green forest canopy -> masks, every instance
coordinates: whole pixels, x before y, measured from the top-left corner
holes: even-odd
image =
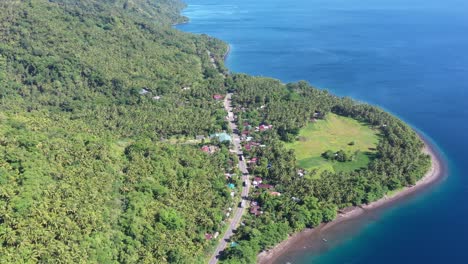
[[[334,96],[325,91],[316,89],[303,82],[285,85],[276,80],[228,73],[221,61],[228,47],[220,41],[205,35],[194,35],[176,31],[171,25],[187,20],[179,15],[184,5],[178,0],[23,0],[0,1],[0,262],[89,263],[204,263],[215,241],[208,241],[204,235],[222,231],[227,208],[234,204],[226,184],[225,172],[232,172],[236,159],[224,145],[219,144],[220,150],[211,155],[202,152],[198,144],[174,144],[173,138],[183,139],[220,132],[227,129],[222,104],[212,99],[213,94],[235,92],[234,103],[239,109],[239,122],[273,124],[273,130],[254,137],[268,147],[247,153],[260,159],[252,172],[273,184],[284,195],[274,198],[263,192],[252,193],[265,212],[260,218],[246,217],[245,226],[236,236],[240,246],[225,253],[225,262],[253,263],[257,253],[284,239],[288,233],[335,218],[337,208],[373,201],[388,191],[413,183],[423,175],[429,165],[429,158],[421,153],[422,144],[414,131],[400,121],[379,109]],[[315,113],[324,118],[331,113],[356,119],[379,129],[382,136],[377,146],[376,157],[365,169],[343,173],[324,172],[318,177],[297,178],[295,154],[285,149],[284,142],[293,142]],[[301,197],[297,203],[291,196]]]

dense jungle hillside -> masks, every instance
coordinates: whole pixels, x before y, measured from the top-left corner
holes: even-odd
[[[32,262],[93,263],[131,263],[171,261],[175,258],[193,259],[203,255],[208,243],[204,238],[205,232],[218,229],[230,194],[225,189],[223,173],[230,155],[225,151],[208,156],[192,146],[172,144],[164,139],[208,134],[224,128],[224,111],[211,97],[213,93],[224,91],[223,78],[213,66],[207,51],[221,63],[226,47],[219,41],[206,36],[196,36],[179,32],[170,27],[174,23],[185,21],[178,13],[184,5],[171,1],[70,1],[33,0],[29,1],[1,1],[0,6],[0,200],[0,263]]]
[[[241,185],[236,167],[238,156],[229,152],[229,145],[209,137],[212,133],[230,132],[225,119],[226,113],[219,97],[232,91],[238,125],[259,145],[246,147],[245,156],[254,161],[249,171],[267,182],[282,196],[272,196],[270,190],[256,190],[250,196],[264,212],[261,216],[248,214],[235,238],[240,246],[226,250],[222,261],[234,263],[252,263],[260,250],[266,249],[281,241],[290,233],[332,220],[339,208],[375,201],[386,193],[414,183],[423,176],[430,163],[428,156],[421,153],[423,144],[414,131],[398,119],[373,106],[357,103],[348,98],[340,98],[302,82],[285,85],[276,80],[229,73],[222,62],[228,45],[209,36],[184,33],[172,28],[174,24],[188,21],[179,14],[184,4],[177,0],[7,0],[0,3],[0,263],[204,263],[216,244],[215,234],[223,231],[231,209],[239,202],[231,195]],[[293,151],[285,148],[285,142],[295,142],[302,128],[317,120],[326,120],[331,113],[360,121],[378,132],[381,138],[367,167],[350,172],[310,171],[302,173]],[[266,125],[272,128],[262,134],[254,128]]]

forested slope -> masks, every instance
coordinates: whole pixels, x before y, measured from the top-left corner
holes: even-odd
[[[223,253],[223,260],[228,263],[252,263],[260,250],[266,249],[285,238],[287,234],[334,219],[338,208],[375,201],[389,191],[412,184],[422,176],[429,166],[429,158],[421,153],[422,143],[413,130],[399,120],[375,107],[358,103],[346,98],[339,98],[302,82],[285,85],[276,80],[228,73],[222,60],[227,49],[225,44],[208,36],[183,33],[171,27],[187,20],[179,14],[184,5],[179,0],[7,0],[0,2],[0,263],[203,263],[215,243],[211,236],[222,231],[229,207],[237,206],[227,183],[241,185],[234,175],[237,156],[230,153],[226,145],[213,140],[207,154],[199,149],[206,142],[193,140],[197,136],[228,130],[222,103],[213,99],[213,95],[234,92],[233,101],[239,127],[250,135],[257,145],[248,149],[244,141],[245,156],[250,158],[250,174],[263,177],[269,189],[254,189],[250,198],[262,208],[264,214],[246,216],[244,224],[234,238],[239,244]],[[378,129],[381,135],[375,156],[368,168],[348,173],[320,173],[312,171],[300,176],[293,152],[284,149],[284,142],[296,141],[299,130],[315,119],[325,118],[330,113],[351,117]],[[267,125],[268,131],[255,131],[254,126]]]
[[[178,15],[182,4],[176,1],[31,0],[27,1],[0,1],[0,263],[38,262],[49,263],[134,263],[201,262],[209,243],[203,235],[219,229],[229,197],[223,176],[230,156],[225,149],[213,155],[207,155],[194,146],[171,145],[160,140],[173,136],[193,136],[221,130],[224,125],[222,107],[211,99],[212,94],[224,90],[223,79],[211,63],[207,50],[220,61],[227,47],[219,41],[208,37],[185,34],[172,29],[171,25],[185,20]],[[221,61],[218,69],[224,69]]]

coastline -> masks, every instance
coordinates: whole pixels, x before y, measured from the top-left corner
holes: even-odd
[[[378,200],[366,205],[349,207],[340,210],[337,217],[334,221],[327,223],[323,223],[317,227],[312,229],[306,229],[290,236],[285,240],[271,249],[260,253],[257,257],[257,263],[262,264],[273,263],[291,249],[297,248],[298,249],[303,248],[303,243],[306,238],[318,238],[318,243],[322,242],[321,237],[323,237],[322,233],[340,224],[343,224],[352,220],[358,220],[357,218],[367,212],[375,210],[386,206],[390,206],[394,203],[400,200],[425,189],[431,186],[443,178],[446,174],[446,165],[440,154],[432,143],[419,133],[419,135],[425,144],[423,152],[431,156],[431,167],[424,177],[419,180],[414,186],[405,187],[390,196],[385,196]]]
[[[223,62],[226,62],[227,59],[230,54],[231,50],[231,45],[228,43],[226,43],[227,49],[225,53],[222,58],[223,58]]]
[[[396,192],[382,198],[369,204],[344,208],[338,212],[338,216],[334,221],[327,223],[321,223],[318,227],[311,229],[306,229],[291,235],[288,238],[271,249],[261,252],[257,256],[257,263],[264,264],[274,263],[279,260],[286,253],[295,249],[300,250],[304,248],[305,239],[310,238],[315,238],[317,246],[321,247],[325,244],[321,239],[333,229],[344,226],[353,221],[362,222],[366,214],[395,205],[396,203],[409,198],[431,187],[444,178],[447,174],[447,165],[441,154],[433,144],[421,133],[417,132],[424,144],[423,152],[431,156],[431,166],[428,172],[413,186],[405,187]],[[222,57],[224,64],[232,51],[230,43],[225,42],[227,49],[225,53]],[[190,23],[190,19],[184,22],[179,25]],[[390,110],[384,109],[385,111],[394,115]]]

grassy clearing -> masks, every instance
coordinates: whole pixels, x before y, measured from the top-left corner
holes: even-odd
[[[287,148],[294,149],[299,166],[308,170],[317,169],[320,171],[328,170],[333,172],[350,171],[366,167],[372,157],[379,138],[378,131],[372,129],[368,126],[353,119],[332,114],[329,114],[325,120],[319,120],[315,123],[311,123],[306,127],[301,130],[297,142],[286,144]],[[353,161],[345,162],[330,161],[322,157],[322,154],[329,150],[335,151],[343,150],[346,152],[353,153],[359,150],[359,153]],[[354,141],[353,145],[349,144]]]

